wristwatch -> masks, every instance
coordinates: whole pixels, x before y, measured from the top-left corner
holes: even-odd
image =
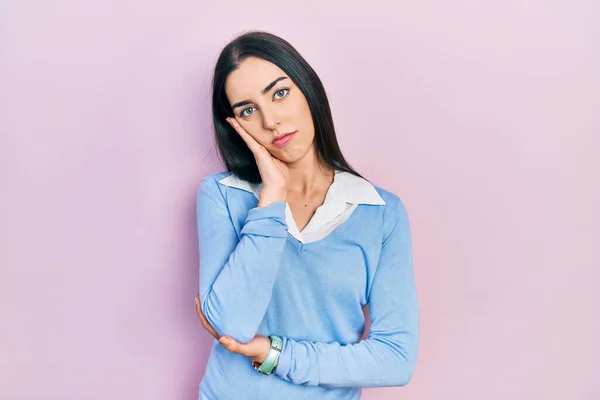
[[[271,342],[271,346],[263,362],[260,366],[258,362],[252,361],[253,368],[259,372],[265,375],[269,375],[273,373],[281,352],[283,344],[282,339],[277,336],[273,335],[268,337]]]

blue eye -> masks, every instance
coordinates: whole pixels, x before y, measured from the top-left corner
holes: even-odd
[[[280,99],[284,97],[288,94],[289,90],[290,89],[281,89],[276,92],[275,93],[274,98],[276,99]]]
[[[249,112],[247,111],[252,110],[255,108],[253,107],[249,107],[245,109],[240,113],[241,118],[242,117],[245,117],[250,115],[254,112]]]

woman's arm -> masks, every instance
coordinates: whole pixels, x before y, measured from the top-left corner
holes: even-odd
[[[414,279],[411,237],[408,217],[402,203],[398,200],[397,219],[391,232],[384,241],[380,258],[370,294],[369,302],[371,326],[368,338],[354,344],[324,343],[305,341],[295,341],[284,338],[283,348],[275,374],[287,381],[297,384],[337,387],[359,387],[402,386],[407,384],[412,377],[416,362],[418,342],[419,318],[417,298]]]
[[[202,312],[215,330],[221,335],[227,335],[242,343],[247,343],[253,338],[263,318],[270,300],[287,235],[287,226],[285,220],[285,202],[274,202],[263,208],[256,207],[250,210],[239,238],[234,227],[218,182],[212,175],[203,180],[198,191],[197,204],[197,218],[201,256],[200,261],[200,296]]]

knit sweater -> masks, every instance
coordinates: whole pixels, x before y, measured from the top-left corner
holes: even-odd
[[[202,312],[219,335],[228,335],[245,344],[257,334],[281,336],[283,347],[274,375],[264,375],[254,370],[249,358],[228,351],[214,340],[199,392],[200,400],[301,399],[360,399],[361,387],[403,386],[408,383],[415,368],[418,344],[419,316],[413,269],[411,237],[407,212],[399,197],[375,185],[386,205],[359,205],[348,219],[323,239],[303,244],[288,233],[285,218],[286,203],[278,201],[259,209],[257,198],[251,193],[218,183],[230,173],[223,172],[210,175],[203,180],[198,191],[197,206],[200,252],[200,295]],[[365,326],[363,308],[368,304],[371,324],[368,339],[361,340]]]

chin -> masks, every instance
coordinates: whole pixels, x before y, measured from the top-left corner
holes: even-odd
[[[277,153],[272,153],[273,156],[283,162],[287,164],[293,163],[302,158],[300,157],[295,157],[292,155],[281,152],[275,152]]]
[[[271,152],[272,155],[282,161],[289,164],[297,162],[301,160],[308,155],[312,147],[313,146],[304,147],[300,147],[296,145],[296,146],[280,148],[274,148]]]

